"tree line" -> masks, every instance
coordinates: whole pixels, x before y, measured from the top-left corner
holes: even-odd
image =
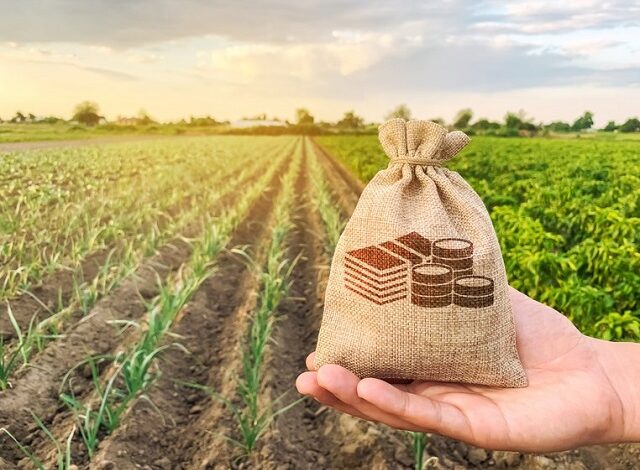
[[[469,107],[458,112],[450,124],[439,118],[429,119],[452,129],[458,129],[470,134],[505,136],[529,136],[541,134],[579,132],[594,130],[593,112],[586,111],[572,122],[554,121],[548,123],[536,122],[523,111],[506,113],[502,121],[494,121],[484,118],[474,120],[474,113]],[[293,122],[273,118],[270,120],[281,123],[280,129],[256,129],[255,133],[282,133],[285,127],[290,130],[311,134],[319,134],[334,130],[349,132],[374,132],[378,124],[373,122],[367,123],[363,117],[357,115],[354,110],[346,111],[337,122],[317,121],[307,108],[298,108],[295,112],[295,118]],[[84,101],[75,107],[70,121],[87,126],[93,126],[110,123],[100,113],[99,105],[90,101]],[[611,120],[600,130],[606,132],[640,132],[640,121],[636,116],[619,123]],[[58,122],[68,122],[61,118],[53,116],[38,118],[32,113],[25,113],[18,111],[13,117],[6,121],[12,123],[41,123],[54,124]],[[219,121],[210,116],[198,117],[191,116],[189,120],[183,119],[174,123],[164,123],[182,126],[190,126],[207,127],[229,125],[229,121]],[[141,110],[137,117],[129,118],[118,117],[114,124],[137,126],[159,125],[146,111]],[[385,119],[398,118],[409,120],[414,116],[407,105],[401,104],[385,115]],[[246,119],[252,121],[268,121],[267,115],[263,113]]]

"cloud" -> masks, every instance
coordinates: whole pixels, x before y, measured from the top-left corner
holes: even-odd
[[[214,108],[229,100],[232,113],[242,100],[246,105],[242,112],[253,112],[249,107],[270,110],[294,101],[324,109],[371,103],[375,96],[383,112],[390,108],[389,100],[410,101],[417,96],[480,96],[550,88],[572,90],[579,86],[629,87],[640,83],[640,63],[637,58],[640,38],[640,2],[616,0],[515,1],[481,0],[444,0],[440,2],[409,2],[405,0],[336,0],[312,1],[268,0],[249,2],[242,0],[22,0],[4,8],[0,17],[0,66],[11,70],[19,63],[33,62],[43,65],[23,70],[38,70],[30,80],[44,90],[50,83],[37,79],[55,68],[61,77],[82,75],[84,83],[95,81],[110,87],[113,97],[127,90],[143,101],[151,88],[161,97],[171,95],[176,103],[196,89],[201,93],[192,101],[201,107],[204,93]],[[33,91],[25,88],[22,95],[30,97]],[[95,75],[78,74],[77,68]]]
[[[434,24],[453,25],[463,10],[457,7],[464,2],[449,0],[438,5],[414,4],[410,7],[401,0],[370,0],[363,2],[344,0],[308,1],[298,2],[279,0],[265,0],[260,2],[195,0],[87,0],[80,2],[73,0],[21,0],[4,9],[0,21],[0,41],[31,42],[74,42],[120,48],[136,47],[148,44],[206,35],[218,36],[237,41],[267,43],[320,42],[331,37],[331,31],[356,29],[378,31],[392,31],[397,27],[421,17]]]
[[[300,80],[312,83],[324,81],[331,77],[346,77],[358,72],[367,70],[391,57],[405,55],[422,44],[422,39],[417,36],[366,33],[350,30],[332,31],[333,40],[327,43],[285,44],[244,44],[217,49],[209,54],[201,53],[200,70],[213,72],[234,78],[240,82],[250,84],[257,81],[275,78]]]
[[[490,2],[497,12],[490,15],[485,16],[488,20],[475,22],[472,26],[475,30],[490,33],[547,34],[564,34],[568,32],[589,29],[600,29],[632,25],[637,26],[640,22],[640,3],[636,0],[612,0],[604,2],[596,0],[576,0],[560,2],[556,0],[522,0],[507,2]]]
[[[89,65],[76,54],[67,52],[59,51],[54,49],[31,46],[24,46],[14,43],[9,43],[6,48],[0,47],[0,60],[3,59],[20,63],[29,63],[62,67],[69,67],[87,71],[117,80],[137,80],[138,77],[130,73],[123,71],[111,69],[100,66],[95,66]]]

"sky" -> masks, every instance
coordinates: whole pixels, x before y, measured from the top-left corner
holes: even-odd
[[[253,0],[0,0],[0,118],[8,119],[17,111],[70,118],[74,104],[87,99],[97,102],[106,118],[136,114],[143,108],[155,119],[173,120],[192,115],[211,115],[218,119],[233,120],[262,113],[292,120],[297,107],[306,107],[320,120],[335,120],[351,109],[369,121],[379,122],[396,104],[407,104],[416,118],[443,118],[450,122],[459,109],[471,107],[476,118],[501,119],[507,111],[523,110],[536,121],[572,120],[587,109],[595,114],[596,126],[640,115],[640,0],[489,1],[339,0]]]

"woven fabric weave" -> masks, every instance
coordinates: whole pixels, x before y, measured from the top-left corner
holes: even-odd
[[[442,166],[468,144],[470,138],[460,131],[449,132],[435,122],[392,119],[379,127],[379,139],[390,160],[389,168],[379,172],[367,185],[337,245],[332,262],[325,298],[325,305],[315,358],[316,368],[329,363],[341,365],[361,377],[458,382],[506,387],[527,386],[527,378],[517,353],[515,327],[508,294],[508,284],[500,248],[490,217],[480,198],[459,174]]]

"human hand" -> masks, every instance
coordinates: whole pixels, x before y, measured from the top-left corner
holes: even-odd
[[[540,452],[563,450],[586,444],[640,440],[640,349],[640,345],[599,341],[582,335],[564,315],[511,288],[510,293],[516,326],[518,351],[529,380],[529,387],[510,389],[464,384],[416,381],[406,385],[390,384],[382,380],[371,378],[360,379],[344,368],[330,364],[313,371],[313,352],[307,359],[308,372],[301,373],[296,382],[298,391],[342,412],[402,429],[442,434],[477,446],[494,449]]]

